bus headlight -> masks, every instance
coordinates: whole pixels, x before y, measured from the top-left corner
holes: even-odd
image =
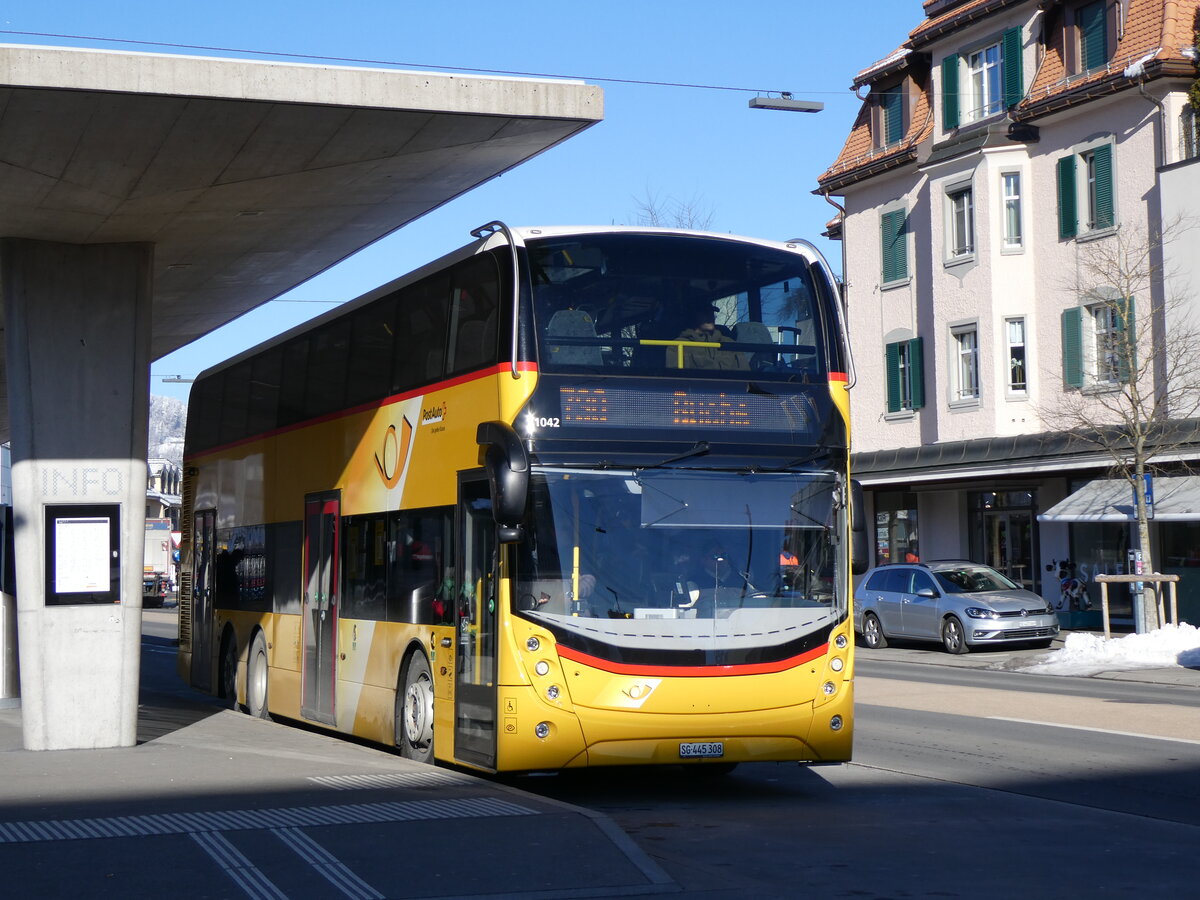
[[[526,646],[528,651],[535,652],[540,648],[540,642],[536,636],[532,636],[527,639]]]
[[[556,685],[552,685],[547,688],[546,695],[548,699],[555,700],[560,696],[560,688]]]
[[[833,671],[838,672],[842,671],[845,662],[839,657],[835,657],[830,662],[830,666]]]
[[[551,728],[549,723],[545,722],[540,722],[535,727],[535,735],[540,739],[545,739],[550,733]]]
[[[836,687],[833,682],[825,682],[822,687],[823,691],[826,695],[831,695],[835,693]]]
[[[840,731],[844,725],[841,715],[834,715],[830,721],[830,728],[834,731]]]
[[[838,634],[836,637],[834,642],[836,647],[839,649],[845,649],[848,642],[846,636],[843,634]]]
[[[544,660],[539,660],[534,667],[536,674],[540,676],[544,676],[548,674],[550,670],[550,666],[548,662]]]

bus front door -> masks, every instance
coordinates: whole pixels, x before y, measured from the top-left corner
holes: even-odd
[[[302,600],[303,649],[301,714],[304,718],[335,726],[335,695],[337,639],[340,494],[336,492],[306,495],[304,526],[304,582]]]
[[[456,621],[457,626],[454,715],[454,756],[458,761],[494,771],[496,759],[496,683],[497,599],[496,595],[497,543],[487,481],[464,481],[460,485],[460,504],[458,522]]]
[[[196,511],[193,520],[191,590],[191,626],[192,630],[191,683],[196,689],[211,692],[213,685],[213,565],[215,546],[215,509]]]

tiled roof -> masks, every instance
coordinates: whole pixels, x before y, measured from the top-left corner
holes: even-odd
[[[1107,67],[1084,75],[1067,75],[1064,53],[1064,28],[1051,28],[1050,42],[1025,99],[1015,110],[1014,119],[1031,120],[1093,92],[1117,90],[1135,85],[1139,76],[1193,75],[1196,66],[1179,51],[1194,44],[1194,29],[1200,22],[1200,0],[1128,0],[1128,17]],[[837,160],[817,180],[823,190],[835,190],[885,169],[915,159],[915,146],[933,133],[932,98],[926,89],[915,104],[908,132],[899,144],[882,150],[873,149],[870,131],[870,101],[865,101]],[[1030,0],[964,0],[948,9],[938,0],[924,0],[923,9],[944,9],[915,28],[900,50],[918,48],[970,22],[1020,4],[1028,4],[1030,15],[1047,4]],[[861,71],[854,80],[857,87],[895,69],[897,59],[906,67],[915,54],[902,55],[899,50]],[[1061,15],[1061,7],[1055,2],[1042,15]]]
[[[1045,57],[1019,110],[1028,114],[1020,118],[1028,118],[1048,106],[1054,108],[1056,99],[1104,86],[1123,87],[1139,73],[1128,69],[1140,62],[1143,69],[1150,63],[1174,63],[1183,68],[1192,65],[1180,52],[1181,48],[1189,46],[1193,43],[1192,25],[1200,8],[1200,0],[1130,0],[1128,17],[1124,29],[1106,67],[1083,75],[1072,75],[1067,73],[1064,47],[1065,29],[1054,28]]]
[[[876,62],[857,73],[853,82],[855,88],[871,82],[889,70],[901,64],[912,51],[910,47],[901,46],[883,59]]]

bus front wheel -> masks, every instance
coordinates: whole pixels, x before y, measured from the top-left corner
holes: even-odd
[[[395,723],[395,743],[403,757],[416,761],[428,763],[433,761],[433,688],[430,667],[423,654],[418,652],[411,656],[404,672],[401,691],[397,691]]]

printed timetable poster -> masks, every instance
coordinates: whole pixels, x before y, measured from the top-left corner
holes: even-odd
[[[104,603],[114,603],[119,601],[119,504],[46,507],[46,603],[50,605]]]

